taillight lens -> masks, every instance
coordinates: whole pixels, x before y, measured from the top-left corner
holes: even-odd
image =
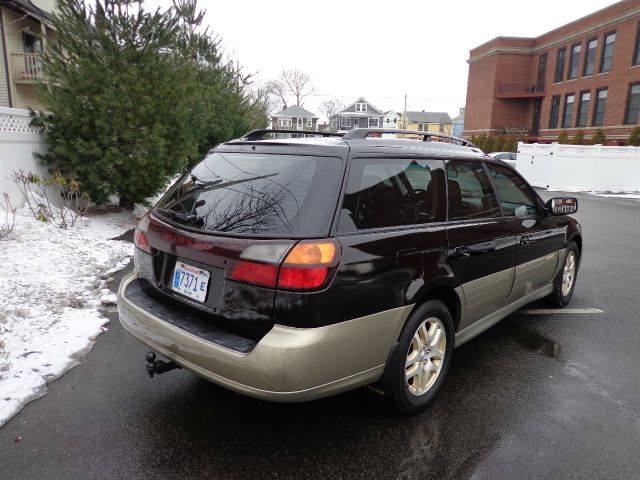
[[[148,214],[144,215],[135,229],[134,238],[134,245],[138,248],[147,253],[152,254],[151,246],[150,248],[146,234],[149,225],[149,221]]]
[[[338,251],[337,244],[332,241],[301,241],[287,255],[282,264],[277,284],[278,288],[297,290],[305,290],[316,289],[324,285],[330,273],[338,263]]]
[[[265,264],[247,261],[240,261],[233,266],[230,276],[231,279],[257,285],[271,287],[275,287],[276,285],[278,270],[278,265]]]
[[[240,259],[232,267],[229,275],[230,279],[261,286],[291,290],[313,290],[325,286],[339,262],[339,249],[337,243],[330,241],[301,241],[293,247],[282,261],[270,261],[260,262],[245,260],[247,258],[258,260],[256,253],[257,249],[251,250],[252,255],[241,254]],[[269,248],[280,255],[287,251],[271,246]]]

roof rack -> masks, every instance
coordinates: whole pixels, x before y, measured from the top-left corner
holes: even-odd
[[[343,137],[345,140],[364,139],[373,133],[383,133],[402,134],[423,136],[423,141],[431,141],[431,138],[442,138],[452,140],[456,144],[467,147],[478,148],[476,145],[464,139],[444,134],[425,131],[404,130],[396,129],[372,128],[357,128],[348,131]]]
[[[306,135],[310,136],[335,137],[342,137],[343,133],[323,132],[302,130],[284,129],[257,129],[259,130],[254,130],[246,134],[238,140],[247,141],[251,141],[256,140],[263,139],[265,135],[273,133],[290,134]]]

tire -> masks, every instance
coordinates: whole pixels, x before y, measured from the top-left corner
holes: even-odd
[[[554,289],[552,294],[548,298],[550,304],[557,307],[564,307],[569,304],[576,284],[578,268],[580,257],[580,253],[575,242],[568,242],[567,251],[564,264],[562,268],[559,272],[554,282]]]
[[[453,352],[455,339],[452,319],[447,307],[439,300],[430,300],[419,306],[408,319],[399,338],[398,347],[394,349],[390,364],[390,370],[387,385],[392,394],[398,409],[404,413],[410,414],[418,412],[425,408],[434,397],[443,383],[448,370]],[[424,341],[430,338],[430,342]]]

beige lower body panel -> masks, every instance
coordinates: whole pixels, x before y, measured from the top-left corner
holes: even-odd
[[[457,333],[455,339],[455,346],[458,347],[475,337],[512,313],[526,305],[532,302],[545,297],[553,292],[553,285],[549,284],[536,291],[532,292],[525,296],[501,308],[468,326]]]
[[[161,320],[129,301],[124,294],[127,284],[136,278],[134,274],[123,280],[119,290],[118,304],[120,320],[124,328],[143,343],[185,368],[213,382],[235,391],[251,396],[281,402],[306,401],[330,395],[375,382],[381,378],[389,351],[396,341],[414,305],[398,308],[324,327],[303,329],[275,325],[250,353],[238,353],[202,339]]]
[[[504,306],[514,281],[515,268],[510,268],[467,283],[462,286],[464,297],[464,307],[461,318],[460,328],[463,329],[479,319]]]
[[[553,278],[558,266],[559,252],[554,252],[547,255],[517,266],[515,274],[515,281],[508,301],[510,302],[523,297],[541,288],[549,283]]]

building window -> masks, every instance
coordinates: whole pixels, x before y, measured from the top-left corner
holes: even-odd
[[[36,53],[42,51],[42,43],[41,38],[37,36],[27,32],[22,31],[23,39],[23,53]]]
[[[350,127],[351,124],[350,119],[349,117],[340,117],[341,125],[343,127]]]
[[[616,33],[612,32],[605,35],[604,40],[604,47],[602,53],[601,63],[600,68],[600,72],[607,72],[611,71],[614,52],[615,43],[616,39]]]
[[[549,124],[549,129],[553,129],[557,128],[560,108],[560,102],[561,96],[552,96],[551,109]]]
[[[557,83],[563,81],[564,75],[564,69],[566,53],[566,47],[558,50],[557,54],[555,74],[554,78],[554,82]]]
[[[626,106],[625,121],[624,123],[627,125],[637,125],[640,109],[640,84],[635,84],[630,86],[629,93]]]
[[[367,112],[367,104],[365,103],[356,103],[356,112]]]
[[[633,65],[640,65],[640,24],[639,22],[636,38],[634,53],[633,61]]]
[[[572,117],[575,100],[575,94],[566,94],[565,99],[564,112],[562,120],[562,128],[570,128],[572,123]]]
[[[590,102],[590,97],[591,95],[589,91],[584,91],[586,92],[581,92],[576,125],[578,127],[583,127],[587,126]]]
[[[574,79],[578,77],[579,65],[579,61],[581,50],[581,44],[576,44],[571,47],[571,53],[569,65],[568,79]]]
[[[598,89],[596,93],[595,105],[592,126],[602,126],[604,123],[604,119],[605,113],[608,94],[608,88],[604,88],[602,89]]]
[[[587,42],[587,46],[585,54],[585,61],[583,69],[583,76],[593,75],[595,68],[597,44],[598,43],[597,39],[592,39]]]
[[[379,119],[377,118],[370,118],[369,121],[369,127],[372,128],[378,128],[379,126]]]

